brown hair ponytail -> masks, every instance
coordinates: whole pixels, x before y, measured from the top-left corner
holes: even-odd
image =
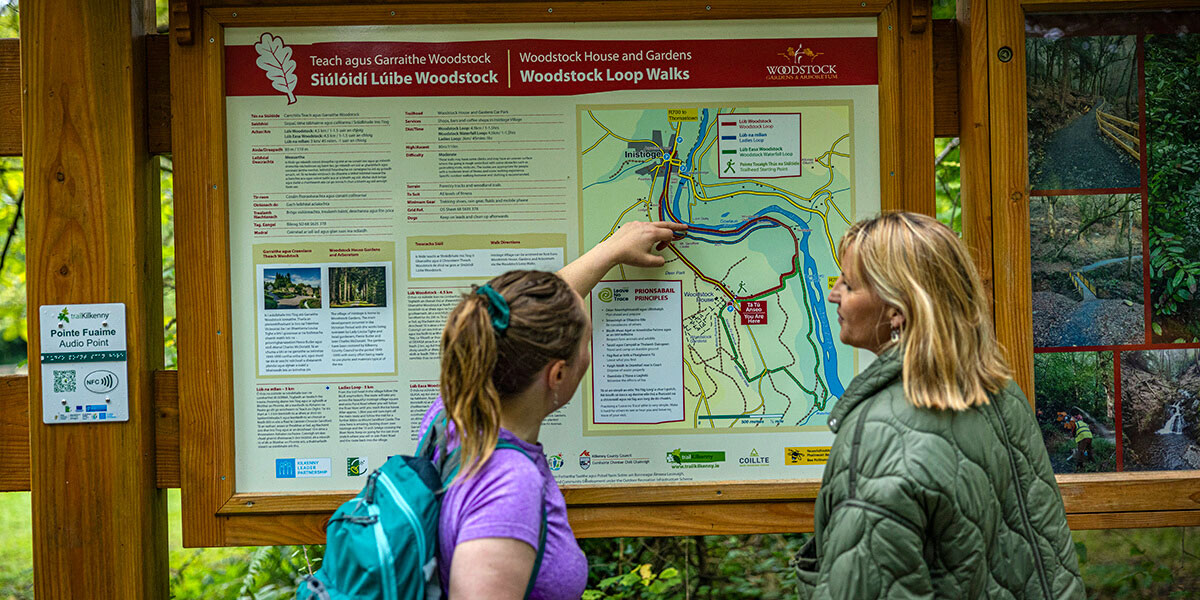
[[[454,421],[460,446],[462,468],[459,477],[468,477],[477,472],[490,457],[499,436],[503,400],[527,389],[544,366],[554,359],[569,360],[575,357],[588,324],[577,296],[565,281],[553,273],[534,271],[510,271],[489,281],[488,285],[502,296],[510,311],[508,327],[498,332],[489,313],[490,300],[482,294],[467,293],[450,314],[441,339],[441,394],[447,414]]]

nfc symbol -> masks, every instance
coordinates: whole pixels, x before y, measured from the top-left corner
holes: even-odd
[[[85,387],[90,391],[97,393],[106,393],[113,390],[117,386],[118,380],[116,374],[106,370],[98,370],[87,375],[84,381]]]

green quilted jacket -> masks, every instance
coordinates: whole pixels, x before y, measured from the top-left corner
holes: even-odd
[[[897,347],[885,352],[851,383],[830,414],[829,425],[836,435],[815,507],[815,535],[796,560],[802,598],[870,599],[875,598],[1084,598],[1084,590],[1062,500],[1032,410],[1018,386],[1012,382],[986,405],[959,412],[916,408],[905,399],[901,377],[903,352]]]

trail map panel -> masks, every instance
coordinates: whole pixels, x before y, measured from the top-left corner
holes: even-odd
[[[652,427],[696,432],[767,427],[774,431],[822,431],[831,404],[841,393],[852,355],[838,351],[834,329],[837,320],[826,300],[828,277],[840,271],[834,245],[855,212],[853,188],[852,102],[773,105],[617,106],[580,106],[581,143],[598,140],[581,151],[581,189],[585,244],[599,242],[629,219],[673,220],[689,224],[688,236],[669,249],[667,269],[658,276],[683,281],[682,353],[685,388],[681,400],[688,418]],[[628,432],[640,429],[598,418],[587,424],[588,432]],[[635,280],[651,273],[624,267],[620,272]],[[623,338],[607,335],[596,344],[626,344]],[[604,313],[595,321],[598,333],[608,328]],[[602,282],[594,295],[608,294],[612,286]],[[807,157],[798,152],[802,146],[814,149]],[[609,376],[597,365],[596,377]],[[642,387],[655,388],[648,377]],[[631,396],[631,404],[645,401]]]
[[[559,484],[585,484],[773,479],[819,477],[832,437],[825,422],[828,413],[860,366],[858,353],[839,343],[835,309],[826,299],[839,270],[836,242],[852,221],[879,211],[880,189],[877,22],[865,19],[743,21],[370,27],[226,28],[224,51],[232,269],[237,492],[294,492],[354,489],[390,455],[413,450],[422,415],[438,395],[440,333],[448,313],[471,286],[510,269],[557,270],[631,219],[688,222],[689,232],[664,252],[668,263],[660,269],[615,268],[585,301],[593,320],[593,367],[574,399],[545,420],[539,438]]]

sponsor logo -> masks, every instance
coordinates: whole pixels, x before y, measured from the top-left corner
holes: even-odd
[[[591,465],[591,455],[588,450],[584,450],[579,457],[579,464],[582,469],[587,470]]]
[[[332,462],[330,458],[285,458],[275,460],[276,470],[276,478],[330,477],[332,473]]]
[[[770,456],[760,456],[756,449],[752,449],[748,456],[739,457],[738,462],[739,467],[763,467],[770,466]]]
[[[785,459],[785,465],[791,466],[804,465],[818,465],[827,463],[830,447],[786,447],[784,455]]]
[[[600,301],[607,303],[613,300],[614,296],[612,288],[602,288],[597,292],[597,296]]]
[[[588,451],[588,461],[589,466],[603,467],[617,465],[648,465],[652,460],[648,457],[640,457],[636,456],[632,453],[601,453]]]
[[[347,457],[347,467],[346,472],[347,476],[354,477],[364,475],[368,470],[368,457],[362,456],[360,457]]]
[[[564,460],[561,452],[555,455],[548,455],[547,460],[549,468],[553,471],[557,471],[561,469],[564,465]]]
[[[287,459],[276,459],[275,464],[276,478],[296,478],[296,462],[294,458],[289,458]]]
[[[725,451],[685,451],[678,448],[666,453],[666,459],[668,464],[673,468],[717,468],[719,463],[725,462]]]
[[[61,324],[70,322],[70,315],[69,310],[66,306],[57,314],[57,318],[61,328]]]

